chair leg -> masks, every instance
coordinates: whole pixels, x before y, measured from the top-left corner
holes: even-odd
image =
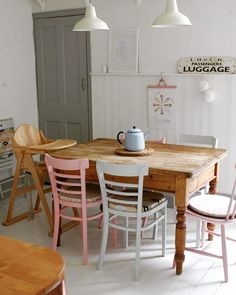
[[[205,241],[205,234],[206,222],[204,221],[202,221],[201,228],[201,247],[204,247]]]
[[[142,227],[143,229],[147,221],[147,217],[143,217],[142,220]],[[143,237],[144,231],[141,232],[141,237]]]
[[[128,246],[129,238],[129,232],[130,231],[126,230],[124,232],[124,247],[127,249],[129,245]],[[128,228],[129,224],[129,218],[127,217],[125,217],[125,227]]]
[[[29,209],[29,213],[28,218],[29,220],[33,218],[34,218],[34,212],[33,201],[33,197],[31,191],[29,191],[29,199],[27,194],[25,191],[25,198]],[[24,177],[23,175],[24,181],[23,180],[24,184],[23,182],[24,187],[26,187],[30,188],[31,184],[27,174],[28,173],[24,172]]]
[[[175,269],[176,267],[175,256],[174,256],[172,264],[172,269]]]
[[[112,246],[115,248],[117,248],[117,232],[116,228],[112,227],[111,231],[112,233]],[[116,224],[114,223],[116,223],[116,219],[115,217],[112,219],[112,223]]]
[[[140,256],[141,240],[141,220],[138,220],[137,218],[137,222],[136,237],[136,251],[135,268],[135,272],[134,277],[135,281],[138,281],[140,276]]]
[[[108,231],[109,227],[108,222],[108,216],[107,214],[105,215],[104,213],[103,220],[103,224],[102,237],[100,253],[99,257],[98,266],[98,270],[102,267],[104,260],[104,258],[106,250],[108,238]]]
[[[62,295],[66,295],[65,281],[66,280],[63,280],[62,285]]]
[[[79,210],[79,214],[82,218],[82,221],[80,222],[80,226],[82,238],[83,248],[83,265],[87,265],[88,263],[88,241],[87,224],[87,213],[86,208],[80,208]]]
[[[162,221],[162,256],[165,256],[166,254],[166,235],[167,219],[167,207],[164,207],[164,219]]]
[[[228,282],[228,264],[227,253],[226,242],[225,229],[224,225],[221,225],[221,236],[222,250],[223,264],[224,272],[225,282]]]
[[[53,250],[56,250],[57,246],[59,231],[60,216],[59,213],[59,206],[55,206],[55,203],[54,206],[54,226],[53,233],[52,246]]]
[[[200,220],[196,220],[196,248],[199,248],[200,247],[201,233],[201,222]]]
[[[156,224],[153,228],[153,239],[156,240],[157,238],[158,224]],[[157,213],[154,213],[154,221],[157,217]]]
[[[99,219],[98,226],[99,230],[100,229],[102,228],[102,224],[103,220],[102,215]]]

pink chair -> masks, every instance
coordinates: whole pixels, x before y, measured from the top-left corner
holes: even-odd
[[[164,144],[166,142],[166,138],[164,137],[161,138],[156,140],[147,140],[146,139],[145,144],[149,145],[147,144],[154,143],[159,143]]]
[[[87,184],[86,186],[85,175],[86,170],[89,166],[89,162],[88,159],[64,159],[54,158],[45,153],[45,159],[51,183],[54,205],[54,225],[52,247],[55,250],[57,246],[60,224],[60,218],[77,221],[79,221],[82,227],[83,249],[83,264],[88,264],[88,249],[87,226],[88,221],[100,218],[104,214],[100,211],[101,199],[100,187],[95,184]],[[94,207],[98,207],[98,213],[88,216],[88,209]],[[68,211],[67,207],[72,208],[74,215],[70,215]],[[76,210],[79,210],[79,214],[75,214]]]
[[[202,249],[196,248],[191,248],[187,247],[186,250],[203,255],[222,259],[223,261],[224,274],[225,282],[228,282],[228,264],[226,243],[226,239],[236,242],[236,240],[225,236],[225,225],[235,223],[236,221],[236,203],[235,199],[236,179],[235,180],[231,196],[230,198],[219,194],[214,195],[204,194],[193,196],[189,201],[189,205],[187,209],[187,215],[193,217],[202,222],[201,239],[201,245]],[[204,248],[204,236],[205,232],[211,233],[217,236],[221,237],[222,250],[222,254],[218,255],[211,253]],[[206,223],[216,224],[220,225],[220,233],[210,232],[206,227]]]

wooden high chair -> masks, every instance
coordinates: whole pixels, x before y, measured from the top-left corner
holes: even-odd
[[[42,155],[48,151],[56,150],[66,148],[76,144],[76,140],[69,140],[65,139],[53,140],[45,138],[43,134],[40,130],[29,124],[24,124],[17,128],[12,139],[12,143],[13,149],[17,162],[8,209],[7,216],[2,225],[10,225],[28,217],[32,213],[28,211],[13,217],[13,213],[16,197],[32,191],[33,190],[37,189],[38,195],[33,209],[33,213],[38,213],[40,210],[39,205],[41,200],[51,231],[53,228],[52,215],[46,199],[45,194],[49,189],[44,190],[43,187],[47,173],[47,169],[44,161],[38,161],[41,154]],[[17,188],[18,181],[22,170],[31,174],[34,184],[29,186],[30,187]],[[35,156],[38,158],[36,162]]]

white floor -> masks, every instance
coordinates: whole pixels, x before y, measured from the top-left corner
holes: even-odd
[[[134,256],[132,236],[130,238],[130,242],[131,246],[127,249],[122,248],[122,235],[119,235],[119,247],[115,249],[110,245],[107,252],[107,257],[103,268],[100,272],[96,270],[96,266],[100,247],[101,231],[97,226],[97,222],[91,222],[89,228],[89,266],[83,266],[81,262],[81,243],[79,230],[78,226],[63,234],[62,239],[62,245],[58,250],[65,260],[65,267],[67,295],[85,295],[89,294],[104,295],[154,295],[158,294],[193,295],[198,294],[203,295],[215,294],[219,295],[232,294],[236,294],[236,245],[230,241],[228,244],[229,258],[229,270],[230,278],[229,283],[224,283],[223,269],[221,260],[200,256],[186,251],[186,259],[184,265],[184,270],[182,276],[177,276],[171,266],[174,253],[174,234],[175,226],[172,224],[168,224],[167,238],[167,253],[166,257],[160,257],[160,240],[154,241],[148,237],[151,234],[146,232],[142,240],[143,245],[142,248],[141,277],[139,282],[135,282],[133,279]],[[49,230],[43,211],[35,216],[33,220],[25,220],[10,226],[0,226],[0,234],[13,237],[21,240],[50,247],[51,239],[48,235]],[[187,241],[192,243],[194,236],[195,224],[188,219]],[[8,204],[8,199],[0,200],[0,217],[1,221],[4,219]],[[18,199],[16,208],[18,212],[26,207],[26,201],[22,198]],[[236,235],[236,226],[229,228],[229,232]],[[169,219],[173,221],[172,211],[169,209]],[[214,244],[220,247],[220,241],[216,239]]]

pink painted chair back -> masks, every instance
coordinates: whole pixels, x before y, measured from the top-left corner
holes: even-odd
[[[235,179],[231,196],[230,198],[223,195],[218,194],[214,195],[205,194],[195,196],[190,198],[189,205],[187,211],[187,216],[191,216],[202,222],[201,239],[201,249],[187,247],[186,250],[199,254],[212,257],[223,259],[224,276],[226,283],[228,280],[228,262],[227,253],[226,240],[228,240],[236,242],[236,239],[231,238],[226,236],[225,231],[225,225],[229,224],[236,223],[236,203],[235,199],[236,189],[236,179]],[[205,232],[211,233],[214,235],[221,237],[222,253],[218,255],[209,252],[209,250],[204,247],[205,241]],[[220,227],[220,233],[209,231],[206,227],[206,223],[218,224]]]
[[[164,144],[166,142],[166,138],[164,137],[161,138],[156,140],[151,139],[150,141],[149,139],[145,141],[146,144],[153,143],[159,143]]]
[[[53,239],[52,246],[55,250],[57,246],[60,226],[60,218],[77,221],[79,221],[82,228],[83,250],[83,264],[88,264],[88,246],[87,221],[94,220],[100,218],[103,214],[100,210],[101,200],[100,185],[90,184],[86,184],[86,170],[89,166],[89,162],[87,158],[81,159],[64,159],[54,158],[45,153],[45,161],[47,166],[52,188],[54,208],[54,222]],[[88,215],[88,209],[94,207],[98,207],[98,212]],[[68,208],[72,208],[73,214],[69,214]]]

